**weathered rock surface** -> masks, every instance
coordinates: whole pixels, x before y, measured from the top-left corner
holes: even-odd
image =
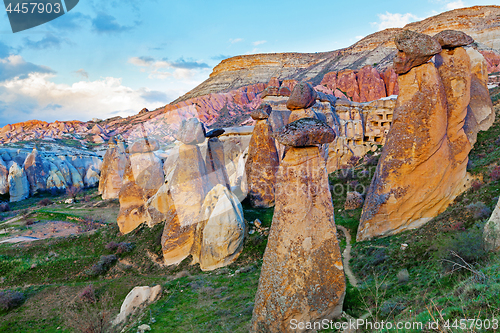
[[[252,111],[251,114],[252,119],[257,120],[259,120],[268,119],[270,114],[271,114],[272,109],[270,105],[268,104],[262,104],[260,107],[255,110]]]
[[[443,211],[466,187],[467,180],[465,168],[469,146],[457,147],[457,143],[463,141],[464,133],[457,132],[457,137],[450,140],[447,135],[449,128],[459,128],[458,124],[463,122],[463,106],[468,104],[467,86],[470,75],[461,76],[467,67],[467,59],[462,55],[443,61],[442,70],[449,70],[444,79],[445,85],[438,71],[432,63],[423,64],[410,70],[407,74],[399,76],[399,94],[391,128],[374,177],[366,197],[357,236],[358,241],[394,234],[405,230],[419,227]],[[455,102],[448,111],[447,94]],[[455,87],[452,82],[458,83]],[[459,65],[456,69],[455,62]]]
[[[487,251],[496,252],[500,251],[500,200],[499,200],[491,216],[486,224],[484,228],[483,236],[484,242],[484,246]]]
[[[226,188],[231,189],[230,183],[225,164],[224,147],[224,143],[217,138],[210,138],[207,143],[206,158],[205,157],[206,166],[206,170],[210,183],[214,186],[218,184],[223,184]]]
[[[433,36],[438,42],[442,48],[449,49],[457,47],[464,46],[468,45],[474,42],[473,38],[464,33],[460,31],[452,30],[444,30]]]
[[[320,120],[312,118],[303,118],[298,120],[294,121],[283,127],[273,134],[273,136],[277,141],[286,146],[297,147],[303,147],[333,142],[336,136],[334,130],[324,122]]]
[[[195,241],[195,233],[198,225],[203,219],[201,212],[201,208],[206,195],[210,188],[210,183],[207,176],[206,166],[199,149],[196,145],[181,145],[179,148],[179,155],[174,173],[169,187],[171,196],[177,215],[171,220],[166,222],[161,241],[165,265],[177,264],[191,254],[192,248]]]
[[[272,130],[268,120],[259,120],[255,125],[249,146],[248,156],[245,167],[247,179],[249,200],[254,207],[270,207],[274,206],[274,188],[276,179],[275,174],[277,170],[279,162],[276,147],[272,135]]]
[[[253,314],[251,332],[290,332],[290,321],[295,319],[299,322],[312,322],[339,317],[342,311],[342,306],[346,288],[342,260],[336,234],[332,201],[324,161],[320,156],[318,147],[290,148],[281,164],[277,175],[276,196],[276,204],[270,233],[264,257]]]
[[[120,308],[120,312],[117,316],[113,321],[113,324],[116,325],[125,322],[128,316],[133,314],[140,309],[156,301],[161,297],[162,289],[161,285],[157,285],[153,287],[146,286],[142,286],[134,287],[127,295]]]
[[[161,161],[152,153],[138,153],[129,156],[125,169],[123,180],[123,184],[119,192],[118,196],[120,204],[120,209],[117,220],[121,233],[126,234],[132,231],[140,225],[148,220],[148,216],[146,212],[146,203],[158,190],[164,182],[162,166]]]
[[[306,82],[301,82],[294,86],[292,93],[288,99],[286,106],[290,110],[307,109],[314,105],[316,101],[316,92],[310,84]]]
[[[386,87],[384,81],[378,71],[374,68],[368,65],[362,68],[357,74],[357,79],[359,87],[360,93],[360,102],[366,102],[379,99],[382,97],[386,97]]]
[[[471,62],[472,77],[471,80],[471,98],[464,127],[464,129],[472,145],[477,141],[477,132],[486,130],[491,127],[495,119],[495,114],[487,86],[488,81],[487,66],[484,58],[479,52],[472,48],[467,48],[466,50]]]
[[[236,260],[243,248],[243,241],[245,233],[245,224],[243,214],[243,209],[237,197],[221,184],[217,184],[206,196],[202,207],[202,212],[206,220],[197,227],[203,226],[200,233],[201,238],[200,251],[200,255],[193,255],[194,258],[199,258],[200,268],[205,271],[211,270],[228,265]]]
[[[429,36],[424,34],[408,30],[404,30],[395,37],[395,44],[399,51],[394,59],[394,69],[397,74],[402,74],[406,73],[411,69],[427,62],[436,54],[441,53],[441,46],[436,40]]]
[[[185,144],[196,144],[203,143],[205,139],[205,129],[203,124],[196,118],[190,118],[186,120],[182,120],[179,130],[177,134],[177,139]]]
[[[0,194],[5,194],[9,192],[9,184],[8,179],[9,171],[3,159],[0,156]]]
[[[123,184],[123,179],[128,158],[125,149],[123,142],[115,143],[110,141],[110,143],[103,160],[99,182],[99,186],[98,190],[101,195],[103,200],[117,198],[120,190]]]
[[[24,169],[20,167],[15,161],[9,169],[8,181],[9,187],[10,202],[15,202],[20,201],[29,197],[30,191],[28,180],[25,173]]]
[[[35,147],[32,152],[26,157],[24,164],[24,169],[30,185],[30,194],[34,194],[40,190],[47,190],[47,185],[48,171],[49,167],[48,164],[43,161],[37,149]]]
[[[159,143],[156,139],[150,138],[142,138],[138,140],[137,140],[130,145],[129,148],[129,152],[130,154],[143,153],[152,152],[157,150],[160,148]]]

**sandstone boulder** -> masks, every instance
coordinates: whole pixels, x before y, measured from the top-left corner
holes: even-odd
[[[486,224],[484,228],[483,236],[485,249],[492,252],[498,252],[500,249],[500,200],[499,200],[490,218]]]
[[[276,202],[271,229],[263,261],[252,319],[251,332],[290,332],[290,320],[296,320],[300,322],[317,322],[325,319],[329,320],[341,316],[346,287],[340,248],[337,241],[333,207],[324,160],[320,156],[318,147],[294,148],[289,150],[279,167],[276,189]]]
[[[383,74],[383,78],[385,83],[386,89],[386,96],[397,95],[399,94],[398,82],[397,77],[398,77],[396,73],[392,67],[390,67],[385,70]]]
[[[433,36],[444,49],[450,49],[462,46],[468,45],[474,42],[473,38],[461,31],[451,30],[444,30]]]
[[[216,128],[218,129],[213,129],[207,132],[205,136],[208,138],[211,138],[220,136],[220,135],[224,134],[225,130],[224,129]]]
[[[199,258],[200,268],[205,271],[211,270],[228,265],[235,261],[239,255],[243,247],[243,242],[245,231],[245,224],[243,216],[243,210],[238,198],[225,187],[218,183],[207,195],[202,206],[202,213],[206,219],[203,223],[197,225],[201,228],[200,237],[200,255],[193,254],[193,258]]]
[[[316,101],[316,92],[310,84],[306,82],[300,82],[294,87],[292,92],[287,102],[286,106],[289,110],[306,109],[314,105]]]
[[[399,51],[394,59],[394,69],[397,74],[402,74],[406,73],[411,69],[427,62],[436,54],[441,53],[441,46],[435,39],[427,35],[408,30],[404,30],[395,37],[395,44]]]
[[[249,146],[248,156],[245,167],[248,187],[248,196],[251,203],[254,207],[272,207],[274,204],[274,198],[275,174],[278,167],[279,161],[275,144],[271,135],[272,131],[271,127],[267,119],[257,121],[253,131]]]
[[[251,115],[252,119],[257,120],[259,120],[268,119],[270,114],[271,114],[272,109],[270,105],[268,104],[262,104],[258,109],[252,110]]]
[[[9,169],[8,181],[9,187],[10,202],[15,202],[23,200],[29,197],[30,191],[29,183],[25,173],[24,169],[20,167],[15,161]]]
[[[157,285],[153,287],[146,286],[134,287],[127,295],[120,308],[120,312],[117,316],[113,321],[113,324],[116,325],[122,323],[126,321],[127,317],[133,314],[140,309],[156,301],[161,297],[162,289],[161,285]]]
[[[332,142],[336,136],[334,130],[324,122],[313,118],[303,118],[292,122],[282,128],[273,134],[273,136],[277,141],[286,146],[297,147],[303,147]]]
[[[341,98],[344,97],[356,102],[360,102],[360,90],[355,71],[351,70],[344,70],[337,73],[337,77],[336,88],[334,92],[335,97]]]
[[[284,86],[283,86],[279,88],[278,95],[281,96],[285,96],[289,97],[291,95],[291,91],[288,87]]]
[[[203,124],[196,118],[191,118],[186,120],[184,119],[181,124],[176,136],[177,140],[178,140],[185,144],[196,144],[203,143],[205,139],[205,129]]]

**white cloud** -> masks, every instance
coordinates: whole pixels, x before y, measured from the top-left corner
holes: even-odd
[[[409,13],[404,14],[396,13],[391,13],[387,12],[384,14],[377,14],[381,22],[375,22],[371,24],[377,26],[378,30],[383,30],[389,28],[400,28],[411,22],[417,21],[420,19],[416,15]]]
[[[53,120],[70,120],[74,119],[87,120],[94,117],[106,118],[118,115],[126,116],[135,114],[144,107],[152,109],[165,105],[168,101],[152,101],[151,95],[160,93],[143,88],[135,90],[123,85],[120,78],[107,77],[94,81],[81,81],[70,84],[57,84],[50,81],[54,74],[33,73],[24,78],[17,77],[0,83],[0,118],[9,123],[13,123],[30,119]]]
[[[182,59],[174,62],[165,60],[156,60],[150,57],[132,57],[127,61],[130,63],[141,68],[141,72],[149,72],[148,78],[153,79],[159,79],[174,78],[178,80],[188,80],[200,73],[210,70],[210,67],[204,63],[193,61],[186,61]]]
[[[233,39],[229,39],[229,42],[232,44],[237,43],[243,41],[243,39],[241,38],[237,38]]]
[[[263,44],[267,42],[266,40],[262,40],[260,41],[256,41],[252,43],[254,46],[259,46],[257,45]]]
[[[458,1],[453,1],[446,4],[446,9],[448,10],[452,10],[460,8],[466,7],[466,6],[462,0],[456,0]]]

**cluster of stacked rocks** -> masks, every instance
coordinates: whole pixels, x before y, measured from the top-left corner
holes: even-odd
[[[150,228],[159,223],[165,223],[161,240],[164,263],[168,265],[178,264],[188,256],[192,255],[192,264],[199,263],[202,270],[210,270],[230,264],[237,258],[242,249],[245,227],[242,207],[236,195],[231,192],[228,178],[224,163],[224,149],[222,143],[218,138],[225,131],[218,129],[206,133],[204,125],[196,117],[182,121],[176,138],[180,143],[176,156],[171,158],[175,166],[168,176],[164,177],[162,164],[152,152],[160,148],[156,140],[148,139],[137,140],[129,148],[130,158],[125,170],[123,185],[120,190],[120,212],[118,223],[121,231],[126,234],[145,222]],[[199,145],[205,142],[208,137],[206,156],[204,161]]]
[[[394,60],[394,67],[398,77],[399,92],[392,125],[364,205],[357,237],[358,241],[384,236],[419,227],[445,210],[455,197],[468,188],[468,176],[466,170],[468,156],[478,131],[490,125],[494,116],[486,84],[488,79],[481,74],[486,73],[486,63],[480,54],[472,48],[463,48],[474,40],[462,32],[446,30],[433,37],[406,30],[396,37],[395,42],[399,51]],[[428,62],[433,57],[435,62]]]
[[[342,261],[337,238],[331,194],[329,188],[325,160],[320,153],[320,146],[335,140],[335,132],[328,124],[312,117],[309,107],[314,104],[315,96],[311,93],[312,87],[306,83],[299,83],[290,96],[290,107],[294,110],[290,116],[293,121],[273,133],[275,139],[288,149],[279,167],[276,177],[276,202],[271,229],[265,253],[252,319],[251,332],[286,332],[290,330],[290,321],[295,319],[299,322],[315,322],[340,316],[346,287]]]

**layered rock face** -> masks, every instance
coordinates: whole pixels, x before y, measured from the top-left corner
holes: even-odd
[[[6,164],[5,163],[1,157],[0,158],[0,194],[5,194],[9,192],[9,186],[8,179],[9,171]]]
[[[251,332],[291,332],[291,321],[306,322],[315,322],[340,316],[346,287],[342,261],[336,234],[334,214],[325,163],[317,146],[301,147],[293,147],[289,149],[279,167],[276,186],[276,202],[271,229],[264,257],[252,319]],[[309,128],[314,133],[314,127],[301,126],[293,136],[307,136]],[[289,143],[285,138],[283,144]]]
[[[249,146],[248,156],[245,167],[248,185],[248,196],[251,203],[254,207],[270,207],[274,206],[274,188],[276,179],[275,174],[277,170],[279,162],[277,152],[272,136],[272,129],[267,119],[257,118],[257,122],[253,131]]]
[[[473,94],[472,83],[471,61],[466,51],[461,47],[447,48],[436,55],[435,63],[426,63],[413,68],[407,73],[399,76],[398,80],[400,89],[391,129],[365,202],[357,236],[358,241],[392,234],[418,227],[444,211],[457,195],[467,189],[467,179],[466,166],[471,145],[463,128]]]

